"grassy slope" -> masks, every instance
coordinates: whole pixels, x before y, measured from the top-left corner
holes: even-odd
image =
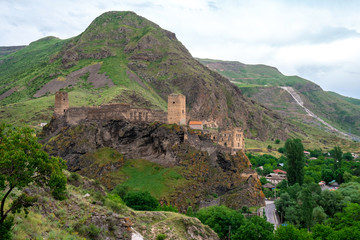
[[[113,51],[115,56],[99,60],[93,59],[81,59],[77,61],[75,66],[68,68],[64,68],[61,63],[61,59],[57,58],[62,48],[70,42],[81,42],[81,50],[85,53],[91,53],[96,52],[101,49],[110,44],[104,40],[94,41],[89,44],[87,32],[94,30],[89,28],[83,34],[75,38],[66,40],[61,40],[56,38],[50,37],[39,40],[20,50],[7,56],[0,57],[0,72],[2,72],[0,79],[0,95],[13,87],[18,90],[8,97],[0,101],[0,117],[3,121],[19,125],[28,125],[35,126],[42,122],[48,122],[51,117],[54,104],[54,96],[45,96],[36,99],[32,97],[44,84],[57,77],[65,77],[70,73],[92,64],[97,63],[102,63],[100,73],[106,73],[117,86],[110,88],[93,89],[79,84],[70,89],[65,89],[70,92],[69,98],[71,106],[85,106],[98,105],[118,101],[127,102],[129,95],[136,94],[152,104],[159,109],[165,110],[167,103],[148,85],[146,90],[135,81],[130,80],[126,73],[128,61],[125,53],[119,48],[115,47],[109,50]],[[144,34],[134,27],[134,36],[132,40],[135,44],[136,40]],[[109,24],[105,30],[115,28]],[[151,34],[151,29],[149,29],[147,34]]]
[[[100,236],[114,238],[111,232],[100,228],[99,224],[106,225],[113,213],[120,215],[118,217],[127,217],[132,222],[133,226],[137,231],[142,233],[145,239],[155,239],[158,234],[165,234],[169,237],[180,239],[189,239],[188,230],[188,226],[196,226],[199,231],[197,235],[203,235],[204,240],[208,234],[215,235],[210,228],[201,224],[199,220],[181,214],[170,212],[153,212],[135,211],[129,208],[122,203],[121,199],[115,198],[110,195],[106,196],[99,191],[93,189],[102,189],[95,181],[80,177],[77,181],[72,180],[67,186],[68,198],[62,201],[57,201],[49,194],[40,189],[32,187],[33,191],[38,192],[39,197],[37,206],[31,208],[26,218],[24,213],[17,213],[15,219],[15,225],[12,231],[14,240],[31,239],[86,239],[98,239]],[[108,216],[108,218],[95,223],[91,223],[90,218],[95,214]],[[93,236],[89,236],[90,228],[92,224]],[[86,198],[82,197],[89,192],[90,197]],[[66,172],[69,179],[70,173]],[[20,194],[20,192],[15,192],[15,194]]]
[[[284,112],[290,106],[279,97],[279,93],[274,93],[271,99],[267,98],[261,99],[261,92],[265,92],[270,93],[268,89],[272,86],[291,86],[298,90],[305,101],[306,106],[325,120],[336,127],[346,132],[350,129],[352,133],[360,135],[360,100],[345,97],[335,93],[322,91],[319,87],[309,81],[296,76],[284,76],[275,68],[263,65],[247,65],[236,62],[232,62],[203,59],[199,59],[203,64],[208,66],[212,69],[229,78],[240,88],[244,94],[250,97],[256,96],[256,100],[266,105],[275,110]],[[299,108],[294,109],[296,115],[304,113],[303,109]]]
[[[176,187],[180,187],[191,183],[178,173],[184,171],[184,169],[180,167],[176,167],[166,168],[158,164],[150,162],[146,160],[138,159],[134,159],[123,160],[122,155],[115,150],[110,148],[103,148],[93,153],[87,154],[86,158],[90,158],[95,160],[90,168],[100,168],[110,164],[115,164],[121,159],[124,161],[123,166],[119,170],[115,171],[103,172],[101,176],[101,180],[109,189],[113,188],[116,184],[121,183],[128,186],[130,190],[139,191],[148,191],[154,195],[157,199],[165,199],[175,191]]]

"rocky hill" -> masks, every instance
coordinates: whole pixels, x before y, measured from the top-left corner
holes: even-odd
[[[286,118],[296,119],[297,121],[304,122],[318,128],[325,129],[324,125],[310,117],[308,115],[285,90],[279,87],[292,87],[300,97],[306,107],[322,119],[345,133],[352,133],[356,139],[360,134],[360,100],[352,98],[345,97],[335,93],[323,91],[321,87],[310,81],[296,76],[286,76],[279,72],[276,68],[263,65],[248,65],[238,62],[203,59],[197,59],[203,64],[213,70],[226,77],[241,89],[244,94],[252,99],[269,108]]]
[[[216,204],[223,204],[237,209],[243,206],[258,206],[264,204],[264,197],[256,172],[250,168],[250,163],[244,152],[239,152],[235,155],[230,155],[227,149],[215,144],[204,135],[198,132],[175,125],[136,123],[130,123],[122,120],[105,122],[84,120],[75,126],[69,126],[60,118],[54,118],[41,134],[42,140],[45,144],[45,150],[52,155],[59,156],[66,160],[69,171],[76,171],[85,176],[98,180],[110,190],[118,184],[125,184],[137,190],[149,191],[162,202],[178,206],[181,211],[185,211],[190,205],[194,208]]]
[[[65,172],[68,178],[67,191],[68,195],[66,200],[60,201],[54,199],[47,189],[32,186],[25,189],[26,193],[37,197],[37,201],[34,206],[28,209],[28,215],[23,212],[16,213],[14,224],[16,224],[12,230],[14,240],[31,239],[119,239],[125,240],[138,239],[157,239],[157,235],[165,235],[168,239],[185,240],[189,239],[206,240],[219,240],[217,234],[209,227],[204,225],[196,218],[186,216],[178,213],[159,211],[136,211],[129,208],[116,195],[109,193],[97,182],[73,173]]]
[[[244,127],[246,136],[258,139],[276,138],[285,139],[295,128],[282,120],[277,114],[265,107],[243,96],[240,90],[227,79],[219,74],[209,69],[195,60],[174,34],[145,19],[132,12],[107,12],[96,18],[82,34],[71,39],[63,40],[52,37],[41,39],[20,50],[0,58],[0,117],[9,122],[20,122],[35,125],[41,122],[48,122],[52,114],[53,101],[52,94],[61,89],[69,91],[71,106],[96,105],[115,102],[126,102],[136,106],[142,106],[166,110],[167,96],[172,92],[185,94],[187,98],[187,107],[190,119],[199,120],[215,121],[222,127],[232,125]]]

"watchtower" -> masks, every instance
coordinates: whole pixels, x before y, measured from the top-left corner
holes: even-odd
[[[55,103],[54,114],[59,116],[64,115],[66,111],[69,107],[68,93],[66,92],[56,92],[55,97]]]
[[[180,94],[173,94],[175,93],[168,95],[168,124],[171,124],[175,123],[181,125],[186,125],[186,98],[184,95]]]

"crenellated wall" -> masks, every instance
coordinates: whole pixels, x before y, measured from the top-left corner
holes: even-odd
[[[80,107],[76,108],[74,107],[70,108],[65,112],[66,120],[69,124],[74,125],[80,121],[85,119],[92,120],[127,120],[133,122],[152,122],[157,121],[162,122],[166,122],[167,118],[167,114],[165,112],[158,110],[154,110],[142,108],[134,108],[127,104],[111,104],[107,105],[102,105],[98,107]]]

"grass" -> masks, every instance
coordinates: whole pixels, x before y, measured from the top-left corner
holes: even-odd
[[[131,160],[126,160],[123,168],[119,171],[113,174],[126,176],[127,180],[122,184],[129,186],[131,190],[140,191],[148,191],[152,193],[155,198],[159,199],[162,197],[168,196],[175,191],[176,187],[181,186],[187,183],[187,180],[182,177],[178,172],[182,169],[179,167],[169,168],[165,168],[158,164],[150,162],[146,160],[136,159]]]

